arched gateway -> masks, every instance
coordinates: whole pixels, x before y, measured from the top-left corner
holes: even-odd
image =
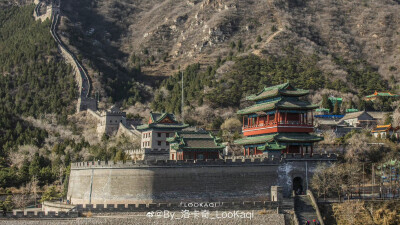
[[[295,177],[293,180],[293,190],[297,196],[298,195],[299,195],[303,193],[303,181],[301,177]]]

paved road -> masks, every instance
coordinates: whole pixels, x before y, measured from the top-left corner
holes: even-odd
[[[308,195],[300,195],[295,197],[295,212],[298,218],[299,222],[300,225],[302,225],[306,223],[308,221],[313,222],[313,220],[318,220],[318,218],[315,210]]]
[[[204,217],[200,214],[198,219],[193,216],[189,216],[189,218],[176,219],[176,217],[180,218],[181,212],[176,210],[175,219],[159,217],[154,217],[150,218],[146,216],[146,213],[122,213],[96,214],[91,218],[80,218],[72,220],[66,219],[68,220],[6,220],[0,221],[1,224],[8,225],[16,224],[29,225],[38,224],[42,225],[53,224],[95,224],[129,224],[136,225],[155,224],[159,225],[168,224],[176,225],[181,224],[189,225],[196,224],[211,225],[224,224],[228,225],[245,224],[258,224],[285,225],[284,214],[260,214],[260,211],[240,211],[254,216],[251,219],[249,218],[222,218],[223,214],[222,210],[218,215],[220,218],[216,218],[216,212],[211,212],[208,218]],[[227,213],[231,211],[223,211]]]

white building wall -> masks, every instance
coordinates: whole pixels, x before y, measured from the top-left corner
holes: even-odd
[[[167,138],[172,137],[173,137],[174,133],[173,131],[161,131],[157,130],[157,131],[152,130],[150,131],[146,131],[142,132],[142,136],[141,147],[143,149],[149,149],[152,151],[169,151],[169,144],[166,140]]]

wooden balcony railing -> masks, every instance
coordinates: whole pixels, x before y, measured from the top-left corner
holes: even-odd
[[[313,126],[314,125],[310,122],[306,123],[301,123],[297,121],[283,121],[279,122],[273,122],[262,124],[255,125],[251,126],[243,126],[242,130],[257,128],[269,127],[280,126],[293,126],[304,127],[308,127],[312,128]]]

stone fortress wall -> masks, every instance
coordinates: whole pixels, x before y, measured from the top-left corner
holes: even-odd
[[[248,201],[266,201],[270,199],[271,186],[283,186],[283,194],[287,197],[291,195],[293,178],[301,177],[304,192],[307,188],[307,184],[318,163],[323,162],[331,163],[336,160],[336,155],[315,154],[311,157],[307,154],[303,158],[299,155],[288,154],[280,158],[236,158],[215,160],[197,161],[188,160],[184,161],[166,160],[121,162],[115,163],[104,161],[72,163],[67,198],[73,204],[142,204],[161,203],[198,202],[235,201],[239,202]]]
[[[36,21],[38,20],[45,21],[47,19],[51,19],[51,17],[53,14],[53,9],[52,5],[47,5],[49,6],[44,5],[40,0],[34,0],[34,4],[36,5],[33,15]],[[40,12],[42,6],[46,6],[46,14],[45,12],[42,16]]]
[[[35,0],[34,2],[36,5],[33,15],[34,13],[35,20],[40,20],[39,19],[43,21],[48,18],[52,20],[50,32],[57,44],[60,52],[62,56],[72,67],[75,75],[75,79],[77,83],[79,96],[77,106],[77,112],[88,109],[97,110],[97,103],[95,99],[89,97],[90,89],[91,87],[89,77],[84,69],[73,54],[73,53],[68,50],[62,42],[56,33],[57,25],[60,19],[60,9],[58,5],[51,4],[47,6],[46,13],[40,16],[40,8],[46,5],[40,0]]]
[[[141,134],[133,125],[129,124],[126,118],[126,112],[111,112],[105,111],[99,112],[101,111],[95,111],[89,108],[87,110],[88,114],[95,118],[98,121],[96,130],[99,135],[103,135],[105,133],[109,135],[124,135],[132,138],[139,139],[141,138]]]

